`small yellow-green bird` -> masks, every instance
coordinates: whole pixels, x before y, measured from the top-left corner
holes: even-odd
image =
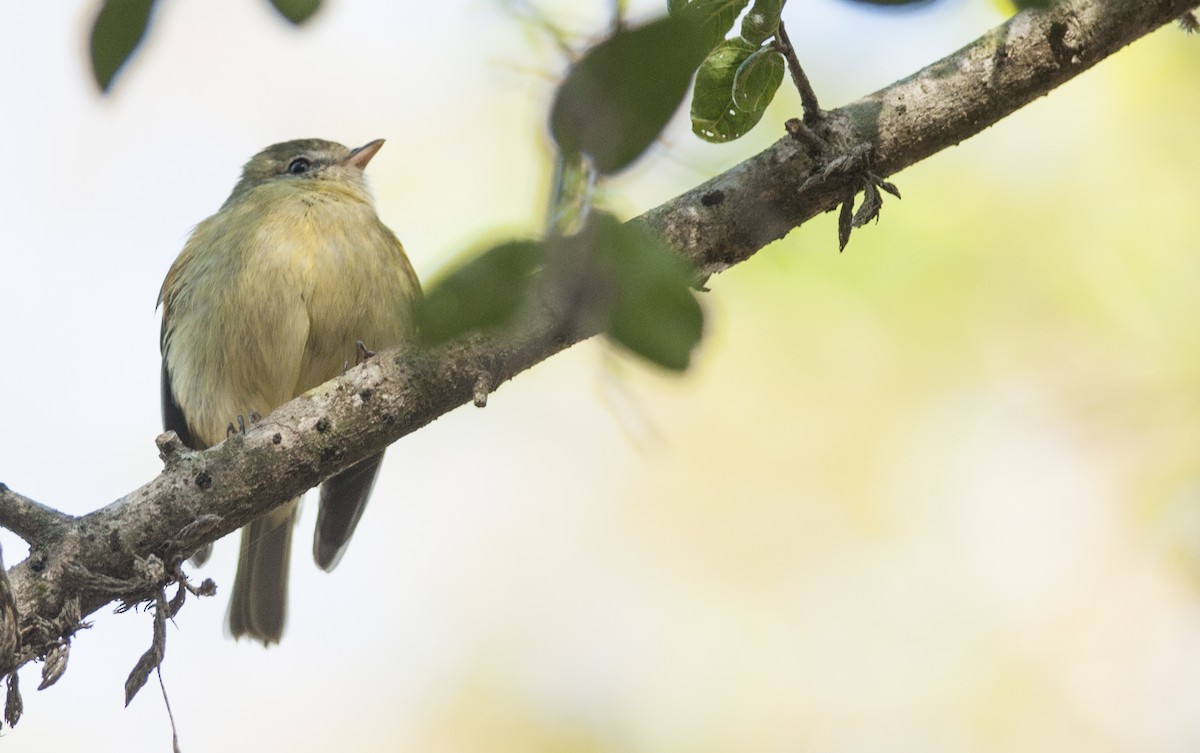
[[[163,424],[192,449],[204,449],[223,440],[231,423],[270,413],[274,408],[332,378],[358,361],[357,342],[378,350],[402,343],[413,331],[412,307],[421,294],[420,284],[398,238],[379,220],[362,171],[384,143],[379,139],[353,150],[325,140],[307,139],[274,144],[246,163],[242,176],[218,212],[197,225],[160,288]],[[247,635],[268,645],[280,641],[285,624],[289,554],[298,498],[247,525],[242,531],[240,556],[228,614],[230,632],[236,637]],[[351,467],[323,483],[313,549],[316,563],[328,572],[337,564],[363,512],[382,459],[381,453]],[[207,558],[207,547],[195,559]]]

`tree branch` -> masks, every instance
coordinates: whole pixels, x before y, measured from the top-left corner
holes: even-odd
[[[466,402],[484,403],[489,390],[596,331],[592,328],[565,330],[557,311],[548,304],[530,314],[503,337],[470,339],[433,352],[389,350],[280,408],[246,431],[204,452],[188,451],[171,432],[157,440],[166,467],[156,479],[104,508],[78,518],[65,516],[0,486],[0,522],[31,542],[30,556],[7,573],[22,631],[17,649],[0,644],[0,677],[32,660],[61,652],[82,619],[113,600],[135,601],[154,598],[164,584],[148,582],[143,565],[152,555],[163,562],[169,580],[187,555]],[[971,136],[1195,6],[1195,0],[1074,0],[1045,12],[1023,12],[967,47],[912,76],[827,115],[817,126],[823,139],[837,148],[856,148],[871,156],[870,170],[886,177]],[[735,265],[805,221],[838,205],[855,184],[853,176],[833,174],[813,182],[824,158],[786,136],[762,153],[634,220],[656,232],[707,275]]]
[[[1059,3],[1052,11],[1024,11],[962,49],[900,81],[837,110],[826,112],[826,127],[838,141],[870,145],[873,156],[872,172],[884,178],[974,135],[1074,77],[1135,40],[1168,23],[1196,4],[1194,0],[1076,0]],[[837,207],[853,179],[816,182],[797,195],[816,167],[801,145],[788,136],[742,163],[637,218],[698,265],[705,274],[715,274],[752,256],[755,252],[815,216]]]
[[[15,533],[31,545],[47,545],[61,538],[68,528],[73,518],[67,515],[19,494],[0,482],[0,526]]]

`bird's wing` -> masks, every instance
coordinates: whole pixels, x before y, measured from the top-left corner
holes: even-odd
[[[185,246],[185,251],[172,265],[160,289],[157,304],[162,307],[162,316],[160,334],[160,352],[162,357],[161,378],[161,405],[164,430],[175,432],[184,445],[192,449],[204,449],[205,445],[198,442],[188,426],[187,421],[173,391],[167,359],[167,355],[170,343],[172,305],[178,288],[181,271],[192,257]]]
[[[189,429],[182,411],[175,399],[172,389],[166,360],[164,358],[161,370],[161,405],[164,430],[173,431],[177,434],[183,444],[192,449],[203,449],[203,445],[199,445]]]
[[[203,449],[203,443],[198,443],[189,428],[185,417],[173,394],[169,372],[164,352],[161,370],[161,402],[164,430],[174,431],[185,446],[194,449]],[[199,566],[205,563],[211,555],[212,549],[212,544],[206,544],[191,555],[192,565]],[[167,315],[164,309],[164,320],[163,335],[165,339],[166,326],[165,321]]]

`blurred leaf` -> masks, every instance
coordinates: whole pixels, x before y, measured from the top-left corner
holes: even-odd
[[[668,13],[671,15],[678,15],[688,4],[689,0],[668,0]]]
[[[294,24],[302,24],[311,18],[321,6],[322,0],[270,0],[273,6],[285,17]]]
[[[678,17],[698,24],[705,49],[710,50],[725,39],[737,18],[749,3],[749,0],[693,0],[677,12]]]
[[[709,54],[697,71],[691,108],[692,131],[705,140],[716,143],[727,142],[746,134],[762,117],[762,109],[741,110],[735,103],[734,88],[741,66],[757,53],[764,49],[740,37],[735,37],[720,44]],[[767,62],[777,55],[763,55],[765,69],[760,72],[751,71],[747,76],[743,94],[749,100],[756,100],[754,82],[759,84],[758,95],[765,94],[770,79],[772,63]],[[769,94],[773,95],[778,86],[777,81]]]
[[[783,55],[771,47],[763,47],[754,53],[738,67],[733,81],[732,96],[733,102],[738,109],[754,117],[751,127],[760,119],[766,108],[770,103],[783,80],[786,65]]]
[[[612,250],[619,276],[617,300],[608,329],[608,336],[633,352],[667,369],[682,371],[688,367],[691,354],[702,337],[704,322],[703,312],[691,289],[694,272],[685,262],[648,233],[622,225]]]
[[[551,113],[551,131],[562,152],[588,154],[601,174],[612,174],[632,163],[653,143],[679,106],[687,90],[690,79],[704,55],[694,24],[675,17],[664,17],[640,27],[619,30],[592,48],[573,66],[558,89]]]
[[[436,345],[471,331],[500,328],[510,321],[523,299],[534,271],[542,261],[543,245],[535,241],[512,241],[494,247],[471,259],[436,282],[417,307],[417,320],[421,342],[426,345]]]
[[[105,0],[93,23],[90,41],[90,50],[93,76],[102,93],[108,92],[117,73],[132,55],[143,38],[147,29],[154,0]]]
[[[754,4],[751,9],[743,19],[740,31],[740,36],[747,40],[756,44],[760,44],[775,35],[778,29],[782,8],[786,0],[755,0]]]
[[[592,302],[603,307],[605,332],[608,338],[647,360],[672,370],[681,371],[687,368],[691,354],[701,337],[703,329],[703,312],[690,289],[696,274],[686,262],[668,249],[656,238],[643,230],[623,224],[611,215],[595,211],[582,232],[565,240],[570,244],[559,247],[560,251],[587,258],[585,266],[588,287],[598,296]]]

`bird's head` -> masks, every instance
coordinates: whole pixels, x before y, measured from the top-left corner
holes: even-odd
[[[227,206],[257,187],[270,184],[281,189],[288,187],[313,190],[337,190],[368,197],[363,170],[384,143],[384,139],[377,139],[355,149],[350,149],[339,143],[318,139],[301,139],[274,144],[255,155],[244,166],[242,176],[226,203]]]

